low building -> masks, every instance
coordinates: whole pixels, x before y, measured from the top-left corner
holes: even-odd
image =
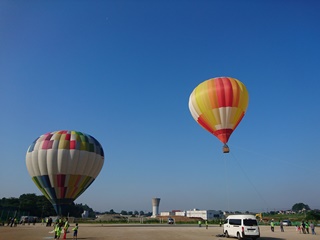
[[[175,212],[175,216],[186,216],[186,211],[175,211],[174,214]]]
[[[194,210],[190,210],[186,211],[186,216],[189,217],[195,217],[202,218],[204,220],[212,220],[221,218],[222,216],[220,211],[210,210],[204,210],[192,209]]]
[[[171,216],[174,214],[171,212],[162,212],[161,211],[160,216]]]

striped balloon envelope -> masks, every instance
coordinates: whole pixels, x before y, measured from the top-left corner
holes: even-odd
[[[244,84],[235,78],[227,77],[217,77],[205,81],[201,83],[194,89],[189,98],[189,109],[192,116],[199,125],[217,137],[224,145],[224,152],[229,152],[228,146],[226,145],[231,135],[238,125],[244,116],[248,106],[249,98],[248,92]]]
[[[89,187],[96,178],[101,170],[104,162],[104,152],[100,143],[93,137],[87,134],[75,131],[62,130],[48,133],[42,135],[33,142],[28,148],[26,156],[26,163],[27,169],[33,181],[44,195],[53,205],[58,215],[65,215],[66,207],[72,203],[77,198]]]

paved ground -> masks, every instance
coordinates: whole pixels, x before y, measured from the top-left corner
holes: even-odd
[[[172,225],[136,224],[129,225],[103,224],[79,224],[79,230],[78,239],[81,240],[159,240],[221,240],[226,238],[215,236],[222,233],[222,228],[214,225],[210,225],[208,230],[204,227],[199,228],[197,225]],[[29,225],[13,227],[0,227],[0,240],[14,240],[22,239],[26,240],[49,239],[53,239],[54,235],[49,232],[53,229],[39,224],[37,226]],[[261,236],[260,240],[306,240],[311,239],[320,240],[320,235],[302,234],[297,233],[294,227],[285,227],[285,232],[280,232],[280,228],[276,228],[275,232],[271,232],[269,226],[260,226]],[[68,233],[67,239],[72,239],[72,233]],[[71,230],[74,225],[75,224],[71,224]]]

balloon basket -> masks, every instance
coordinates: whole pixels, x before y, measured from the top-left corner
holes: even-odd
[[[229,153],[230,151],[228,146],[226,145],[224,145],[223,148],[223,153]]]

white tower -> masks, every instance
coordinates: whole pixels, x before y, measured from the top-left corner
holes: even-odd
[[[159,210],[160,198],[152,198],[152,217],[154,218],[159,215]]]

